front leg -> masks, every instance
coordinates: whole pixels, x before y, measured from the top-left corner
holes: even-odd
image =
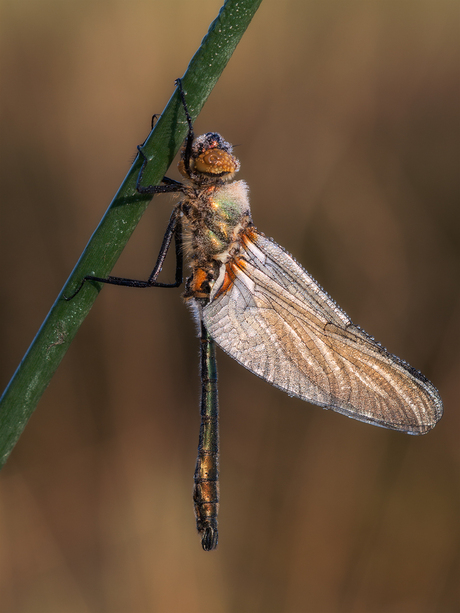
[[[145,169],[148,163],[148,159],[143,151],[142,147],[139,144],[137,148],[141,157],[144,159],[137,179],[136,186],[137,191],[141,194],[146,194],[171,193],[184,191],[184,185],[176,180],[167,177],[163,177],[162,182],[166,185],[153,185],[145,186],[141,185]]]

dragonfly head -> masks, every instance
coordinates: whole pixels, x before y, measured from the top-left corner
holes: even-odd
[[[193,141],[191,153],[189,161],[189,172],[187,172],[185,161],[186,148],[182,148],[181,159],[178,166],[181,173],[184,177],[188,178],[197,183],[204,184],[211,184],[224,181],[226,182],[231,180],[240,167],[240,163],[232,154],[232,145],[226,141],[217,133],[210,132],[198,137]]]

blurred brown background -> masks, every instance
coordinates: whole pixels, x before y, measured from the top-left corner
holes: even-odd
[[[222,456],[220,541],[217,553],[203,553],[195,529],[191,496],[199,423],[198,343],[193,323],[176,290],[139,291],[108,287],[102,292],[0,476],[0,613],[177,613],[281,613],[447,613],[460,610],[460,515],[459,182],[459,3],[451,0],[264,1],[197,122],[195,132],[218,131],[235,144],[250,189],[255,224],[287,249],[308,269],[358,324],[436,383],[445,403],[445,417],[430,435],[418,438],[370,427],[292,399],[249,373],[219,351]],[[188,0],[0,1],[1,135],[1,388],[7,383],[129,167],[137,146],[148,134],[151,114],[162,110],[220,6],[221,0],[193,3]],[[113,273],[142,279],[150,274],[171,208],[170,198],[156,197]]]

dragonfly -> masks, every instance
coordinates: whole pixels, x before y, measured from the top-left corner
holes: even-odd
[[[183,196],[172,212],[154,269],[146,281],[109,276],[104,278],[87,275],[69,300],[75,296],[86,281],[140,288],[156,287],[175,288],[183,283],[183,263],[185,257],[190,269],[183,296],[197,323],[201,342],[200,358],[201,390],[200,408],[201,420],[193,495],[197,527],[204,551],[216,549],[218,542],[219,475],[219,447],[216,345],[250,371],[292,396],[369,424],[416,435],[428,433],[442,417],[443,407],[439,392],[426,377],[403,360],[392,354],[354,323],[297,261],[273,240],[257,230],[252,222],[247,183],[233,178],[241,167],[231,145],[217,133],[211,132],[195,137],[181,79],[176,81],[188,128],[178,167],[184,182],[164,177],[159,185],[141,185],[148,159],[139,145],[138,150],[143,162],[137,181],[137,190],[142,194],[179,193]],[[164,283],[157,280],[173,239],[175,243],[176,270],[174,283]]]

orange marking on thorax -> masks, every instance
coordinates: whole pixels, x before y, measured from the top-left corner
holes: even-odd
[[[191,289],[195,297],[204,297],[208,294],[203,292],[202,284],[209,279],[206,271],[201,268],[194,269]]]
[[[194,277],[194,284],[199,286],[206,280],[207,276],[207,275],[206,271],[201,268],[199,268],[195,270]]]

